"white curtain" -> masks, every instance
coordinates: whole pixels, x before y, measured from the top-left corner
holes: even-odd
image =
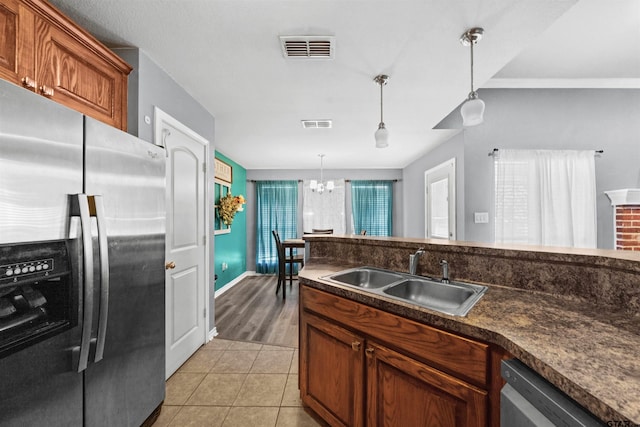
[[[330,193],[327,189],[321,194],[310,190],[310,181],[306,180],[303,181],[303,232],[310,232],[314,229],[333,229],[335,234],[346,234],[345,197],[345,179],[333,180],[334,184],[334,188]]]
[[[595,248],[597,243],[595,164],[593,151],[557,150],[501,150],[495,155],[495,232],[496,242],[572,247]]]

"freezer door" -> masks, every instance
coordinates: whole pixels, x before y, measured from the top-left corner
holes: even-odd
[[[96,196],[98,216],[95,233],[101,228],[106,235],[106,241],[98,239],[96,246],[104,245],[108,255],[99,262],[95,275],[101,278],[95,305],[103,312],[105,289],[108,296],[107,315],[94,321],[98,325],[95,332],[97,355],[85,373],[85,421],[87,426],[139,426],[164,399],[165,335],[164,280],[165,224],[165,154],[163,149],[89,118],[85,118],[86,170],[85,193]],[[106,332],[101,359],[101,330]],[[106,273],[108,284],[104,279]]]
[[[0,244],[59,239],[67,238],[69,234],[69,195],[82,193],[82,166],[83,156],[82,115],[5,81],[0,81]]]
[[[82,193],[82,115],[9,83],[0,80],[0,244],[61,239],[69,238],[70,195]],[[82,421],[82,375],[77,373],[77,363],[72,356],[72,348],[80,342],[80,325],[0,359],[0,426],[80,426]],[[72,290],[79,294],[78,286]]]

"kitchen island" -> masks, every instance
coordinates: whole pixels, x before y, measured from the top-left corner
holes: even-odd
[[[519,359],[604,422],[616,421],[640,424],[640,364],[636,356],[640,353],[640,254],[622,251],[519,247],[417,239],[352,236],[309,236],[308,260],[300,275],[302,288],[321,292],[356,302],[364,306],[487,344],[494,350]],[[418,266],[417,274],[439,278],[441,258],[448,261],[452,280],[479,283],[490,286],[487,292],[466,317],[451,316],[371,293],[355,287],[328,282],[321,277],[346,269],[364,265],[407,272],[409,256],[420,247],[424,247],[425,252]],[[489,384],[493,414],[489,417],[495,425],[495,384]],[[488,376],[496,378],[495,362],[490,360]],[[306,315],[302,309],[301,325]]]

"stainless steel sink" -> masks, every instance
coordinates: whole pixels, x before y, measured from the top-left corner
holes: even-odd
[[[385,270],[372,267],[362,267],[344,271],[327,277],[330,280],[349,285],[364,288],[379,288],[404,280],[403,276],[399,274]]]
[[[451,283],[444,283],[437,281],[418,279],[409,279],[396,285],[387,287],[382,291],[386,294],[402,300],[409,301],[421,306],[448,314],[454,315],[465,316],[473,306],[487,290],[486,286],[464,283],[455,282]]]
[[[381,269],[373,267],[358,267],[320,278],[337,283],[357,287],[371,293],[410,303],[443,313],[458,316],[466,316],[471,309],[488,289],[486,286],[468,283],[456,282],[444,283],[439,280]]]

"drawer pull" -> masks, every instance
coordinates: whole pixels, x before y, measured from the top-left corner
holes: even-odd
[[[27,76],[26,76],[22,78],[22,83],[25,88],[31,89],[35,89],[36,87],[36,81]]]
[[[354,351],[359,351],[361,347],[361,343],[359,341],[356,341],[352,342],[351,346]]]
[[[48,97],[52,97],[54,96],[54,92],[53,88],[51,88],[45,85],[44,85],[40,87],[40,91],[43,96]]]

